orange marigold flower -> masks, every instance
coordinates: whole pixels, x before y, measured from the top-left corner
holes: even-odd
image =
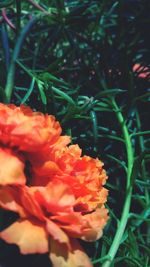
[[[104,205],[107,199],[107,190],[103,187],[107,178],[102,162],[87,156],[81,156],[81,149],[76,145],[68,145],[71,139],[67,136],[60,136],[61,132],[61,127],[54,117],[37,112],[33,112],[30,108],[23,106],[8,105],[0,104],[0,207],[18,213],[19,219],[4,230],[0,232],[0,238],[11,244],[12,243],[18,245],[22,254],[35,253],[45,253],[49,252],[49,256],[52,262],[54,267],[93,267],[90,261],[75,238],[79,238],[88,241],[94,241],[101,237],[103,229],[108,219],[108,212]]]
[[[15,147],[19,149],[19,150],[37,152],[37,150],[41,148],[48,143],[51,144],[55,143],[60,135],[61,131],[61,128],[58,122],[56,122],[54,117],[37,112],[34,112],[28,107],[23,106],[17,107],[14,105],[8,105],[0,104],[0,139],[1,143],[10,147]]]

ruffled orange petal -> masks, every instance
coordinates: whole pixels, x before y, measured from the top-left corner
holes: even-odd
[[[64,174],[70,174],[72,172],[77,161],[80,157],[82,152],[78,145],[70,145],[69,147],[65,147],[64,149],[57,151],[56,155],[56,161],[62,171],[66,173]]]
[[[14,185],[21,185],[25,184],[26,180],[26,178],[24,174],[24,163],[8,149],[4,149],[0,148],[0,185],[9,185],[13,184]]]
[[[24,208],[22,206],[20,202],[20,197],[18,193],[18,189],[17,191],[15,187],[15,189],[7,186],[0,188],[0,207],[4,209],[12,211],[17,213],[23,218],[27,216],[27,215]]]
[[[61,151],[65,149],[66,149],[66,147],[71,141],[71,140],[70,136],[60,136],[57,141],[56,141],[54,145],[51,145],[51,152],[53,156],[53,159],[55,159],[59,156],[60,152]]]
[[[29,152],[34,152],[48,144],[51,145],[55,143],[59,137],[61,133],[61,128],[59,122],[56,121],[54,116],[46,115],[39,112],[33,112],[30,108],[23,106],[17,107],[14,105],[5,105],[1,103],[0,106],[0,136],[1,142],[8,145],[12,147],[17,146],[21,150]]]
[[[90,192],[85,196],[77,198],[75,208],[77,210],[79,210],[83,212],[90,212],[94,210],[100,205],[104,204],[107,200],[108,192],[108,190],[103,187],[97,192],[95,192],[90,194]]]
[[[69,245],[69,239],[67,235],[57,224],[50,220],[46,220],[46,228],[48,232],[53,238],[55,240],[59,241],[59,243],[63,243],[67,245],[69,248],[70,243]]]
[[[66,245],[60,243],[56,241],[51,239],[50,242],[50,252],[49,256],[52,262],[53,266],[54,267],[91,267],[93,266],[88,257],[84,252],[76,240],[70,240],[71,248],[72,249],[67,249]]]
[[[82,236],[80,238],[84,240],[89,242],[90,241],[95,241],[99,239],[102,235],[104,226],[105,226],[109,218],[108,215],[108,211],[103,205],[101,208],[97,208],[94,212],[84,215],[83,214],[83,219],[85,224],[84,228],[82,232]]]
[[[75,198],[71,190],[68,185],[64,184],[60,181],[54,180],[54,181],[49,183],[46,187],[37,187],[37,190],[34,194],[36,199],[41,206],[45,207],[47,211],[54,214],[61,211],[72,211],[74,203],[75,203]]]
[[[19,248],[21,253],[23,254],[40,253],[44,253],[48,252],[48,237],[46,231],[43,226],[41,223],[41,225],[34,222],[32,221],[24,220],[22,221],[17,221],[7,228],[0,233],[0,238],[1,238],[5,241],[10,244],[15,244],[20,247]]]
[[[45,217],[41,207],[40,206],[40,205],[36,200],[34,197],[33,190],[32,192],[32,187],[30,188],[26,186],[22,187],[24,188],[20,188],[20,192],[19,192],[21,200],[22,205],[28,214],[28,216],[33,216],[41,221],[45,221]]]
[[[46,145],[47,142],[51,142],[53,143],[55,139],[57,139],[61,131],[61,129],[58,122],[56,122],[53,116],[49,116],[39,115],[35,113],[32,117],[27,117],[26,121],[22,122],[22,121],[15,127],[11,133],[12,135],[12,144],[15,144],[19,146],[21,150],[30,151],[34,151],[41,148],[42,146]],[[22,142],[20,142],[20,137],[22,140]],[[49,128],[49,124],[50,126],[52,128]]]
[[[78,212],[74,212],[70,213],[61,212],[56,215],[52,216],[51,215],[51,220],[55,220],[53,221],[57,222],[57,225],[67,232],[68,235],[72,237],[78,237],[82,235],[83,223],[82,215]]]
[[[37,185],[43,186],[47,185],[53,178],[56,174],[61,174],[61,171],[58,166],[55,162],[49,160],[40,165],[41,166],[36,166],[36,163],[35,166],[34,165],[33,170],[32,181],[31,181],[34,186],[39,186]]]
[[[88,211],[90,212],[98,207],[96,206],[103,203],[106,202],[107,189],[104,193],[102,187],[105,184],[107,177],[105,170],[103,168],[103,164],[100,160],[96,159],[86,156],[81,157],[81,151],[79,147],[75,145],[68,147],[60,153],[56,161],[63,173],[62,175],[56,174],[56,177],[70,186],[71,184],[72,191],[76,198],[76,203],[80,209],[77,208],[78,212],[81,208],[81,211]]]
[[[60,136],[59,137],[58,132],[55,137],[55,142],[51,140],[47,140],[49,141],[40,149],[39,153],[37,153],[37,150],[32,152],[30,151],[31,152],[27,155],[28,159],[35,168],[40,167],[41,167],[47,162],[52,161],[59,167],[56,161],[57,157],[60,153],[60,151],[64,150],[66,147],[66,145],[70,143],[70,137],[68,136]],[[56,131],[54,131],[53,136],[55,132]],[[39,179],[34,179],[36,180],[40,179],[38,178]]]

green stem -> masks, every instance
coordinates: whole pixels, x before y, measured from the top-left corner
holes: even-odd
[[[146,171],[145,160],[143,160],[141,168],[142,172],[142,176],[144,181],[147,182]],[[149,191],[146,185],[145,187],[145,198],[146,206],[149,206],[150,200]],[[145,148],[144,143],[144,139],[142,135],[140,135],[139,138],[139,143],[141,152],[144,152]],[[141,129],[141,122],[140,117],[138,111],[136,111],[136,119],[139,132]],[[150,244],[150,222],[147,222],[147,244]]]
[[[126,196],[122,214],[121,217],[113,242],[110,248],[107,257],[108,255],[108,259],[102,264],[102,267],[109,267],[111,264],[117,252],[122,238],[128,221],[129,214],[131,201],[132,193],[132,179],[131,177],[132,173],[132,169],[134,161],[134,154],[131,141],[130,135],[123,116],[114,99],[112,101],[112,105],[116,113],[117,118],[120,125],[121,125],[122,131],[124,138],[126,147],[127,159],[127,173]]]
[[[139,138],[139,142],[141,153],[144,152],[145,148],[144,143],[144,139],[142,135],[140,135]],[[147,182],[146,176],[146,172],[145,161],[143,161],[142,164],[142,176],[144,181]],[[140,117],[138,111],[136,111],[136,119],[139,132],[140,130],[141,132],[141,124]],[[150,199],[149,192],[147,187],[145,187],[145,194],[146,204],[149,205]]]
[[[21,26],[21,1],[20,0],[16,0],[16,4],[17,16],[17,36],[19,34]]]
[[[13,90],[14,82],[15,73],[15,69],[16,61],[19,55],[24,39],[26,36],[28,32],[35,22],[36,19],[34,18],[33,17],[23,29],[21,32],[20,36],[19,36],[15,46],[14,51],[12,57],[12,58],[9,69],[8,68],[8,72],[7,79],[5,89],[5,95],[4,102],[6,103],[10,103]]]

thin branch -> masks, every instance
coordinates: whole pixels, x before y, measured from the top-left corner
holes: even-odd
[[[11,28],[14,30],[16,30],[16,27],[14,25],[7,16],[6,11],[6,9],[4,8],[2,8],[2,16],[4,20],[10,27]]]

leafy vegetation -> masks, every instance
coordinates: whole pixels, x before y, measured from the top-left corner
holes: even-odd
[[[122,267],[150,267],[150,181],[148,176],[150,156],[149,104],[150,98],[150,67],[149,34],[150,20],[149,16],[150,4],[149,0],[129,0],[125,1],[107,0],[54,0],[38,0],[14,1],[0,1],[0,10],[1,14],[0,21],[0,94],[1,102],[29,105],[36,110],[55,115],[63,127],[65,133],[71,135],[73,143],[79,143],[85,153],[92,156],[101,158],[105,164],[109,178],[106,186],[109,190],[109,196],[107,204],[109,209],[110,219],[103,236],[99,241],[91,244],[82,244],[92,260],[95,267]],[[45,256],[20,256],[16,249],[1,242],[1,251],[0,262],[6,266],[11,266],[11,257],[14,261],[14,267],[24,264],[31,266],[42,264],[42,266],[50,266]],[[6,214],[9,224],[11,215]],[[11,255],[9,260],[7,254]]]

